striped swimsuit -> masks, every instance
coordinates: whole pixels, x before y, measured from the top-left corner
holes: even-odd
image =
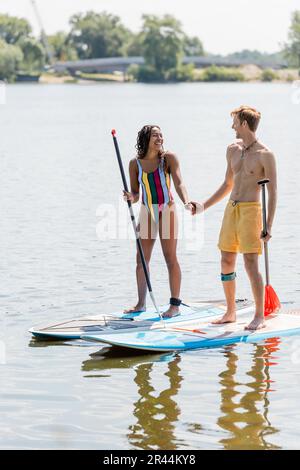
[[[170,191],[170,184],[171,186],[170,176],[165,167],[164,158],[162,158],[156,170],[150,173],[145,172],[142,168],[140,161],[137,158],[138,171],[139,169],[138,179],[142,189],[142,202],[146,207],[149,212],[156,223],[159,221],[159,215],[169,203],[174,200]]]

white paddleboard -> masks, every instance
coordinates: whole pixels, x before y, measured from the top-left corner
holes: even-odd
[[[111,314],[102,314],[94,316],[86,316],[62,321],[50,324],[43,325],[31,328],[29,331],[34,337],[41,339],[60,339],[64,340],[79,339],[84,335],[98,335],[106,332],[113,333],[142,329],[147,330],[154,324],[161,323],[160,318],[157,314],[154,308],[150,308],[146,311],[139,314],[123,314],[123,312],[118,312]],[[199,319],[205,319],[209,317],[216,317],[222,314],[226,311],[225,301],[204,302],[200,301],[191,303],[188,307],[183,305],[180,308],[181,315],[164,320],[164,325],[175,324],[192,323]],[[253,302],[245,300],[237,300],[237,307],[238,311],[253,311]],[[160,312],[162,313],[167,310],[168,305],[160,306]]]
[[[249,324],[253,317],[253,311],[246,310],[238,312],[237,322],[220,325],[211,325],[212,318],[200,319],[193,323],[168,325],[164,328],[154,324],[146,330],[120,332],[116,333],[104,333],[100,335],[83,335],[82,338],[86,340],[100,342],[115,346],[155,352],[171,351],[175,351],[222,346],[229,344],[241,342],[256,342],[266,338],[288,336],[300,334],[300,310],[281,310],[278,314],[266,317],[266,327],[255,331],[245,330],[245,326]]]

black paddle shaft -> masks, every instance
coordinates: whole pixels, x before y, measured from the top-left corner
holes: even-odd
[[[267,236],[267,218],[266,197],[266,184],[268,184],[270,180],[269,179],[265,179],[258,181],[258,183],[262,188],[262,203],[263,225],[263,236]],[[269,263],[268,250],[268,246],[267,242],[264,242],[265,265],[266,275],[266,284],[268,285],[270,284]]]
[[[141,259],[144,272],[146,281],[151,298],[157,311],[158,309],[155,300],[153,296],[152,288],[147,267],[144,254],[139,235],[137,229],[135,218],[132,207],[131,201],[127,201],[128,206],[130,213],[131,219],[133,226],[136,238],[138,248]],[[121,157],[117,139],[115,134],[117,133],[113,130],[112,133],[113,140],[116,153],[121,174],[124,190],[129,193],[125,174]]]

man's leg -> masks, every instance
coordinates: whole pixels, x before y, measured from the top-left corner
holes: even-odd
[[[246,271],[250,280],[252,290],[255,302],[256,309],[254,318],[251,322],[246,328],[247,329],[254,330],[262,328],[265,326],[264,317],[264,284],[262,276],[259,271],[258,258],[258,254],[254,253],[249,254],[244,254],[244,262]]]
[[[235,294],[236,290],[235,271],[235,267],[236,263],[237,253],[221,251],[221,267],[223,282],[223,287],[225,295],[227,307],[227,311],[221,319],[211,322],[214,324],[219,324],[231,322],[236,322],[236,313]]]

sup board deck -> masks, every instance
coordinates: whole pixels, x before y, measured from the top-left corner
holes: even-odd
[[[84,335],[98,335],[106,332],[113,333],[143,329],[149,329],[152,325],[161,323],[160,318],[154,308],[149,308],[145,312],[130,314],[125,314],[121,311],[106,315],[102,314],[94,316],[86,316],[31,328],[29,332],[36,338],[42,339],[65,340],[79,339]],[[224,299],[223,301],[197,302],[193,302],[188,306],[181,305],[180,309],[181,315],[172,318],[164,319],[164,325],[171,324],[192,323],[199,319],[204,319],[210,317],[215,317],[223,314],[227,308]],[[238,311],[253,311],[253,302],[246,299],[237,300],[237,307]],[[161,313],[167,310],[169,304],[159,307]]]
[[[300,334],[300,310],[281,310],[278,314],[266,317],[266,327],[255,331],[245,330],[245,326],[249,324],[253,317],[253,312],[245,311],[239,313],[237,322],[220,325],[212,325],[208,319],[196,321],[193,325],[168,325],[164,328],[159,328],[152,326],[150,330],[126,332],[116,334],[112,333],[108,333],[100,335],[83,335],[82,339],[93,341],[97,341],[114,346],[154,352],[180,351],[194,349],[214,347],[218,347],[230,344],[241,342],[253,343],[267,338],[289,336]]]

